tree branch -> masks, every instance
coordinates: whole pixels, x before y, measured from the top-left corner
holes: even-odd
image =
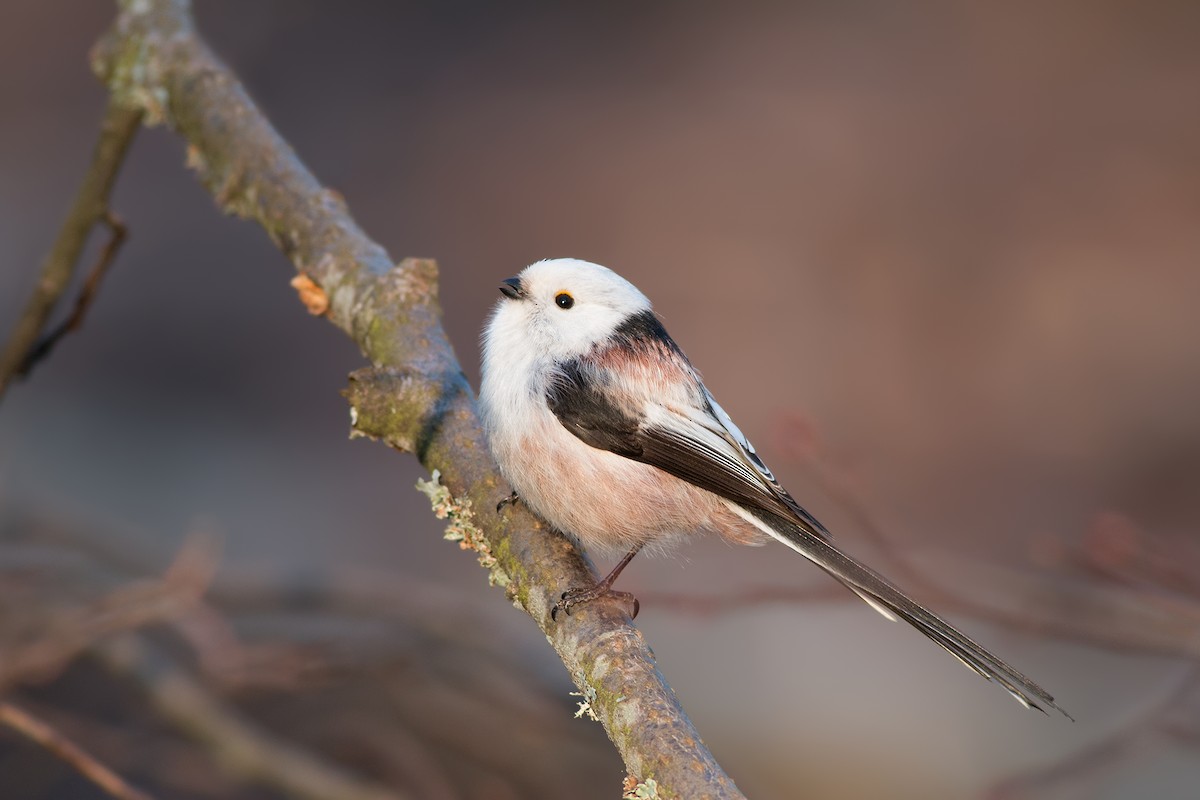
[[[108,210],[108,201],[117,173],[143,117],[142,110],[111,98],[106,110],[90,167],[52,249],[41,268],[36,286],[0,354],[0,399],[13,377],[23,374],[69,330],[78,327],[88,303],[124,235],[124,228],[110,223],[115,219]],[[68,287],[90,232],[100,221],[109,222],[113,233],[70,320],[39,347],[39,339],[53,308]]]
[[[156,709],[170,722],[192,738],[202,743],[223,767],[242,777],[280,789],[291,796],[305,800],[402,800],[406,795],[363,780],[340,768],[276,738],[207,691],[203,686],[148,642],[132,634],[100,644],[93,650],[108,667],[132,678],[145,690]]]
[[[38,635],[30,641],[18,642],[0,641],[0,691],[5,691],[13,685],[24,681],[40,679],[63,668],[82,652],[108,636],[179,617],[198,604],[212,577],[217,565],[208,542],[190,539],[161,578],[153,581],[143,580],[124,585],[81,608],[45,614],[45,619],[37,620]],[[26,607],[25,613],[35,611]]]
[[[494,562],[492,573],[514,603],[532,615],[590,702],[632,775],[657,781],[661,797],[734,798],[742,796],[705,747],[659,670],[644,639],[625,614],[608,604],[594,604],[555,625],[548,611],[565,589],[594,581],[589,565],[566,539],[548,532],[522,508],[495,513],[496,502],[508,493],[489,456],[471,391],[442,327],[436,293],[437,269],[433,260],[407,259],[397,264],[353,222],[340,195],[322,187],[254,105],[232,73],[216,59],[194,31],[187,0],[122,0],[117,22],[93,52],[93,64],[118,104],[143,111],[148,124],[166,123],[188,141],[187,160],[224,211],[257,221],[291,261],[329,297],[326,317],[355,340],[376,369],[360,373],[350,389],[357,430],[414,452],[426,468],[439,470],[457,505],[473,509],[472,522],[482,533]]]
[[[37,363],[46,358],[67,334],[80,328],[105,276],[127,236],[127,228],[118,216],[106,208],[99,218],[109,229],[109,237],[102,249],[93,268],[90,270],[70,315],[31,347],[24,359],[17,369],[16,374],[25,377]]]
[[[58,756],[107,793],[118,800],[151,800],[150,796],[129,784],[117,774],[48,724],[8,702],[2,702],[0,706],[0,722]]]

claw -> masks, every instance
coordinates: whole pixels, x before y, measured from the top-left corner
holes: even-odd
[[[495,512],[500,513],[505,506],[512,505],[519,501],[519,495],[517,491],[513,490],[510,495],[497,503]]]
[[[622,601],[631,603],[631,618],[636,618],[640,608],[640,603],[635,596],[629,593],[611,590],[612,585],[621,572],[642,548],[644,543],[639,543],[630,550],[605,578],[594,585],[586,588],[575,588],[563,593],[560,599],[551,610],[551,619],[556,621],[559,610],[564,611],[569,617],[572,608],[601,598]]]
[[[553,621],[557,621],[557,616],[560,611],[570,616],[575,607],[598,600],[614,601],[618,603],[629,604],[630,617],[635,619],[640,610],[640,603],[635,596],[628,592],[614,591],[602,583],[592,587],[571,589],[561,595],[560,599],[551,610],[551,617]]]

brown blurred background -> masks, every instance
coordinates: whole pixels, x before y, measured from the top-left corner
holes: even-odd
[[[200,0],[199,26],[310,168],[345,196],[359,222],[394,255],[438,258],[447,326],[470,378],[478,382],[478,332],[501,280],[537,258],[574,255],[611,266],[642,288],[724,405],[795,494],[852,550],[883,566],[898,553],[951,595],[938,607],[1052,691],[1078,723],[1027,713],[906,628],[888,625],[860,604],[760,603],[703,614],[680,598],[822,584],[822,575],[776,548],[732,549],[711,541],[633,565],[623,583],[644,598],[640,622],[678,695],[721,762],[750,797],[1195,797],[1200,730],[1170,713],[1200,706],[1194,675],[1200,616],[1200,322],[1200,5],[1179,2],[666,4],[424,3]],[[570,681],[531,623],[508,607],[468,556],[446,543],[413,485],[420,467],[374,443],[347,441],[345,374],[363,364],[352,344],[295,302],[289,265],[257,227],[222,217],[184,166],[181,140],[161,129],[139,134],[113,200],[132,233],[85,326],[0,405],[0,513],[11,540],[37,530],[76,531],[162,566],[196,528],[222,535],[224,566],[246,574],[316,575],[364,568],[428,598],[397,645],[394,629],[349,635],[340,622],[288,636],[319,639],[320,658],[350,650],[313,686],[253,690],[230,701],[277,732],[331,720],[357,732],[386,684],[407,722],[414,761],[435,760],[435,776],[384,768],[399,747],[380,735],[374,762],[327,730],[303,743],[382,781],[428,797],[616,797],[623,770],[595,723],[571,719]],[[106,2],[6,0],[0,16],[0,322],[6,335],[86,166],[106,96],[87,68],[86,52],[113,15]],[[131,734],[160,727],[130,684],[127,703],[98,701],[108,678],[85,661],[23,693],[84,740],[92,723]],[[0,745],[4,797],[102,797],[7,733]],[[486,700],[463,704],[487,651],[511,679],[499,693],[528,711],[529,746],[510,753],[454,741],[504,726]],[[111,758],[164,797],[276,797],[243,781],[173,783],[137,758],[139,740]],[[405,705],[412,673],[460,676],[425,706]],[[1068,629],[1075,614],[1111,636],[1088,644],[1038,619],[1039,604]],[[469,644],[423,629],[449,614],[480,623]],[[999,624],[953,600],[981,596],[1031,624]],[[248,639],[281,637],[255,628],[244,606],[235,626]],[[1140,609],[1139,624],[1095,619],[1116,607]],[[884,552],[864,534],[864,510],[888,539]],[[12,556],[22,576],[54,574]]]

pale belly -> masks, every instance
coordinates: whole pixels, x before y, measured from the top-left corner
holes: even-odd
[[[491,434],[492,449],[504,475],[526,505],[561,532],[576,539],[588,549],[608,555],[622,554],[638,544],[663,547],[688,536],[715,530],[736,541],[754,541],[759,534],[730,511],[723,500],[657,468],[589,446],[569,433],[547,409],[533,424],[520,431],[495,430]]]

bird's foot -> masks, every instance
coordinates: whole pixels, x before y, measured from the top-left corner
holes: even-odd
[[[517,490],[513,490],[510,495],[498,502],[496,506],[496,512],[500,513],[505,506],[514,505],[520,500]]]
[[[560,599],[551,610],[552,620],[557,620],[557,616],[560,611],[570,616],[575,608],[584,604],[601,599],[623,605],[631,618],[636,618],[640,609],[640,603],[632,593],[612,590],[609,582],[602,581],[596,585],[585,588],[575,588],[563,593]]]

